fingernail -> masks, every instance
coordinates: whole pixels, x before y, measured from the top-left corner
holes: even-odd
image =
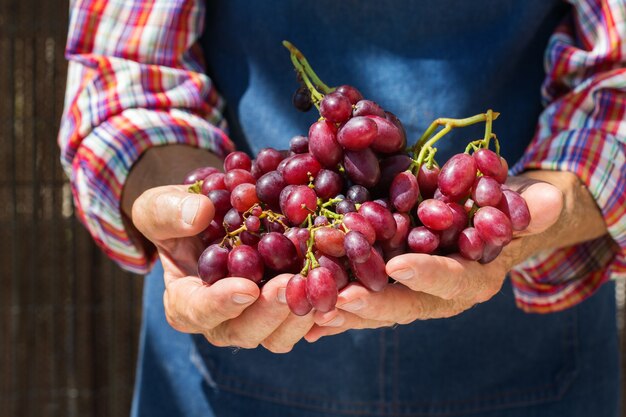
[[[181,206],[181,212],[183,221],[187,224],[193,225],[196,216],[199,208],[200,203],[200,199],[194,196],[189,196],[184,199]]]
[[[337,308],[348,311],[357,311],[363,308],[364,304],[363,300],[361,299],[357,299],[352,301],[351,301],[342,305],[338,305]]]
[[[250,303],[256,299],[252,296],[248,294],[239,293],[235,293],[232,297],[232,301],[237,304],[246,304]]]
[[[287,303],[286,298],[286,288],[279,288],[277,292],[277,301],[283,304],[285,304]]]
[[[328,322],[322,325],[324,326],[333,327],[337,327],[341,326],[344,322],[345,321],[342,315],[339,315],[335,317],[335,318]]]
[[[390,274],[392,278],[396,279],[397,280],[407,280],[413,278],[414,275],[412,270],[410,269],[401,269]]]

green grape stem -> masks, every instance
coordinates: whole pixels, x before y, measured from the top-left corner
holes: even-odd
[[[408,149],[413,156],[413,160],[412,169],[417,173],[423,163],[427,162],[430,168],[434,162],[434,155],[437,150],[432,146],[453,129],[472,125],[481,122],[485,122],[485,137],[479,141],[475,141],[476,145],[482,148],[488,148],[490,139],[496,137],[492,132],[492,126],[493,120],[497,119],[500,114],[489,109],[484,113],[479,114],[463,119],[443,118],[439,118],[432,122],[416,143],[412,147]],[[474,142],[465,149],[467,153]],[[436,133],[435,132],[440,126],[444,127]],[[499,145],[496,141],[496,146],[499,153]]]

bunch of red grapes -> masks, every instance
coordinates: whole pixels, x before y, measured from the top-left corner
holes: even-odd
[[[407,150],[405,131],[399,119],[348,84],[331,90],[319,80],[299,51],[289,44],[291,56],[303,86],[294,96],[294,105],[302,111],[316,105],[320,118],[310,126],[308,136],[295,136],[289,143],[289,150],[262,149],[254,160],[241,151],[232,152],[225,158],[223,172],[209,166],[190,172],[185,179],[191,191],[205,194],[215,205],[215,218],[201,236],[207,247],[198,260],[198,275],[207,285],[229,276],[244,277],[261,284],[280,273],[293,273],[286,289],[287,302],[293,314],[304,315],[314,309],[326,313],[335,307],[339,291],[354,280],[372,291],[380,291],[390,282],[385,270],[386,259],[408,252],[442,255],[460,254],[465,259],[486,263],[494,259],[511,240],[513,231],[525,230],[531,220],[524,198],[504,185],[508,169],[507,161],[488,148],[491,141],[498,144],[490,124],[498,115],[490,111],[467,119],[437,119],[417,143]],[[454,155],[440,168],[434,160],[434,143],[453,128],[479,122],[486,121],[485,138],[470,143],[465,152]],[[445,129],[434,133],[440,125]]]

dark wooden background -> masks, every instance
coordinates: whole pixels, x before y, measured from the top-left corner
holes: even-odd
[[[63,53],[67,28],[67,0],[0,0],[0,416],[22,417],[127,416],[130,408],[140,315],[142,278],[122,271],[108,260],[94,245],[82,226],[74,219],[70,188],[60,166],[56,139],[62,108],[66,69]],[[624,305],[624,285],[619,285],[618,305]],[[620,311],[620,327],[624,318],[623,307]]]
[[[129,411],[133,381],[140,313],[142,278],[121,271],[96,248],[82,226],[74,219],[70,188],[60,166],[56,137],[62,110],[66,71],[64,49],[68,19],[68,2],[52,0],[0,0],[0,355],[0,415],[13,417],[48,416],[127,416]]]

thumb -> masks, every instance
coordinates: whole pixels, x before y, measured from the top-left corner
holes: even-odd
[[[175,238],[194,236],[206,228],[214,217],[214,206],[208,197],[198,194],[189,193],[186,186],[163,186],[150,189],[141,194],[134,203],[132,209],[132,221],[137,229],[152,242]]]
[[[520,233],[516,233],[516,236],[520,236],[540,233],[546,230],[558,221],[564,207],[564,197],[562,191],[554,185],[544,182],[535,182],[532,179],[530,184],[523,188],[521,195],[527,203],[530,215],[530,223],[526,229]]]

